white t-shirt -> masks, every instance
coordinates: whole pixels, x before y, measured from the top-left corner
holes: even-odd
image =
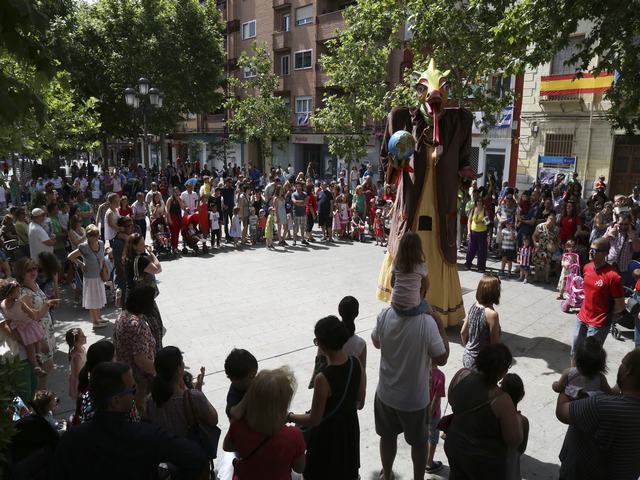
[[[217,230],[221,227],[220,226],[219,222],[220,216],[219,212],[215,211],[217,212],[210,212],[209,215],[211,227],[212,230]]]
[[[380,400],[389,407],[408,412],[424,409],[430,402],[429,391],[431,358],[443,355],[447,352],[435,321],[430,315],[425,314],[409,317],[399,317],[391,307],[387,307],[378,316],[376,326],[371,335],[374,342],[379,342],[381,349],[381,355],[377,393]]]
[[[55,177],[53,177],[51,181],[53,185],[54,189],[61,189],[62,187],[62,178],[59,176]]]
[[[366,346],[366,341],[359,336],[355,334],[349,338],[343,347],[343,352],[348,356],[355,356],[359,358],[362,352]]]
[[[402,273],[393,268],[392,272],[395,278],[392,293],[391,303],[398,308],[403,309],[407,309],[415,307],[420,304],[422,299],[420,294],[420,290],[422,279],[428,275],[427,264],[423,263],[416,265],[411,273]]]
[[[181,198],[185,205],[185,214],[188,209],[188,213],[192,214],[197,211],[197,205],[199,196],[195,191],[189,192],[185,190],[185,191],[180,194],[180,198]]]
[[[48,241],[50,238],[49,236],[42,226],[34,222],[30,222],[28,235],[31,258],[37,261],[38,255],[42,252],[48,252],[53,253],[53,246],[46,245],[42,242]]]

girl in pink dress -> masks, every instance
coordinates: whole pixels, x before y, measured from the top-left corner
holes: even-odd
[[[0,284],[0,297],[1,301],[0,306],[3,314],[8,321],[12,329],[17,332],[22,344],[25,348],[27,353],[27,357],[33,368],[37,376],[46,376],[46,372],[41,368],[36,356],[42,353],[42,345],[44,337],[44,330],[37,320],[43,316],[40,312],[29,307],[24,303],[20,297],[20,286],[17,281],[11,279]]]
[[[76,402],[78,395],[78,378],[80,370],[82,369],[86,362],[86,354],[85,347],[87,338],[81,328],[72,328],[66,332],[65,337],[66,342],[69,347],[69,352],[68,357],[70,365],[69,384],[69,397]]]

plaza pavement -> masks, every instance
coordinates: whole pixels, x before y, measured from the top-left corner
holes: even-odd
[[[256,356],[260,368],[275,368],[286,364],[293,369],[298,380],[298,388],[290,410],[301,413],[310,408],[312,393],[307,387],[314,361],[313,326],[323,316],[337,313],[338,302],[345,295],[354,295],[360,301],[360,315],[356,322],[357,333],[368,342],[366,406],[359,413],[361,432],[361,476],[363,480],[377,479],[380,469],[377,436],[374,429],[373,406],[380,356],[371,343],[370,334],[383,304],[374,297],[377,277],[385,249],[370,243],[337,243],[329,245],[314,243],[309,248],[293,247],[272,252],[260,248],[237,251],[227,247],[207,257],[187,257],[163,263],[163,272],[158,276],[160,293],[158,302],[167,331],[163,345],[175,345],[185,352],[185,362],[195,375],[201,365],[206,367],[204,391],[221,416],[220,425],[224,433],[229,425],[224,410],[228,381],[223,372],[224,358],[233,347],[246,348]],[[504,280],[501,300],[498,310],[502,327],[502,339],[511,349],[516,360],[511,370],[523,377],[526,395],[519,408],[530,419],[531,431],[527,450],[522,459],[522,474],[525,479],[557,479],[559,453],[566,428],[555,419],[555,395],[550,385],[569,364],[569,344],[576,316],[561,313],[554,286],[524,285],[515,280]],[[68,415],[73,407],[68,397],[66,347],[63,336],[68,328],[82,326],[90,343],[112,334],[109,326],[99,334],[93,333],[86,312],[71,306],[67,298],[55,314],[60,350],[56,355],[56,370],[51,377],[50,387],[62,398],[58,415]],[[619,342],[609,335],[605,345],[609,355],[609,383],[614,385],[617,368],[623,355],[633,347],[633,336],[628,331]],[[461,366],[462,352],[458,327],[448,329],[452,352],[444,371],[448,382]],[[394,469],[398,480],[412,479],[410,450],[401,437]],[[474,302],[479,273],[461,270],[460,275],[466,309]],[[435,458],[447,463],[440,441]],[[114,321],[117,312],[111,306],[104,315]],[[448,478],[446,469],[431,478]],[[495,269],[496,265],[490,261],[489,267]]]

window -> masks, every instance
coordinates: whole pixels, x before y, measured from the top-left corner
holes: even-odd
[[[298,70],[301,69],[306,69],[311,68],[312,64],[312,50],[306,50],[302,51],[294,52],[294,69]]]
[[[308,5],[303,7],[297,8],[295,12],[296,18],[296,26],[300,26],[313,23],[313,5]]]
[[[250,21],[242,24],[242,38],[244,39],[248,39],[256,37],[256,23],[255,19]]]
[[[282,16],[282,23],[281,27],[283,32],[287,32],[290,31],[290,14],[286,14]]]
[[[544,155],[553,156],[572,156],[573,152],[574,134],[546,134],[545,139],[545,144]]]
[[[585,41],[585,34],[579,35],[570,38],[568,45],[554,55],[551,65],[551,69],[550,73],[553,75],[562,74],[571,74],[576,72],[577,63],[573,63],[569,65],[564,65],[568,60],[579,51],[578,43],[579,44]]]
[[[281,75],[285,76],[290,74],[290,55],[285,55],[281,57]]]
[[[302,97],[296,97],[296,113],[311,113],[312,109],[312,96],[304,96]]]
[[[244,76],[244,78],[251,78],[256,76],[256,69],[254,68],[245,67],[243,72]]]

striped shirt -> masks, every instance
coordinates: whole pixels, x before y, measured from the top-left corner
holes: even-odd
[[[569,408],[571,423],[559,456],[561,461],[560,478],[571,480],[611,479],[620,480],[636,480],[640,475],[640,422],[640,398],[628,396],[606,395],[600,395],[581,400],[572,401]]]
[[[524,246],[520,248],[518,255],[518,263],[522,266],[530,266],[531,262],[531,258],[535,249],[531,246]]]
[[[516,234],[515,230],[510,230],[505,227],[502,231],[502,242],[501,246],[502,250],[515,251],[516,249]]]

